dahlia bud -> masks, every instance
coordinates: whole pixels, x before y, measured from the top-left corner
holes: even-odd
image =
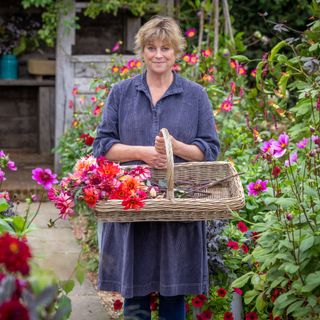
[[[278,177],[281,172],[281,168],[279,166],[275,166],[272,170],[272,176],[277,177]]]
[[[287,213],[286,215],[286,219],[289,221],[291,221],[293,219],[293,215],[291,213]]]
[[[223,57],[228,57],[230,55],[230,51],[226,48],[224,48],[222,53]]]
[[[314,133],[315,132],[315,128],[314,128],[310,126],[310,128],[309,129],[311,133]]]
[[[314,149],[310,151],[309,154],[310,157],[315,157],[317,152],[316,151],[315,149]]]
[[[254,35],[255,38],[260,39],[261,39],[262,35],[260,31],[255,31],[253,35]]]

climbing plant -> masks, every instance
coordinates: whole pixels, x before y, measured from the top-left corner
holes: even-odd
[[[33,7],[41,8],[43,10],[42,17],[42,27],[39,31],[39,36],[48,46],[53,47],[55,44],[56,39],[58,22],[61,15],[67,15],[72,10],[75,1],[71,0],[21,0],[21,3],[24,9],[27,9]],[[104,13],[116,15],[120,9],[126,9],[134,15],[137,16],[142,16],[147,12],[151,12],[155,13],[159,11],[161,7],[152,0],[90,0],[87,5],[84,11],[84,15],[93,19],[97,17],[100,13]],[[67,31],[73,28],[79,29],[80,27],[77,16],[70,19],[65,19],[65,27]]]

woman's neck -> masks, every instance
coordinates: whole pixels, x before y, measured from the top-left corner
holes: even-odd
[[[172,71],[171,70],[167,73],[163,74],[156,74],[152,72],[148,71],[146,73],[146,80],[149,87],[158,88],[168,88],[171,84],[173,82],[174,76]]]

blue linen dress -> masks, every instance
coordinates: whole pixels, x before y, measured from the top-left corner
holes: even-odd
[[[136,223],[103,223],[101,239],[98,286],[100,290],[120,292],[123,297],[143,296],[153,292],[160,292],[161,295],[168,296],[192,294],[199,294],[208,291],[208,270],[206,240],[206,222],[138,222]],[[150,146],[154,144],[155,139],[161,128],[167,128],[170,134],[178,140],[188,144],[195,144],[202,150],[205,156],[205,161],[212,161],[216,159],[220,149],[219,141],[216,133],[211,105],[206,92],[203,87],[174,73],[174,80],[166,92],[154,107],[146,80],[146,71],[142,74],[120,82],[113,86],[106,102],[103,112],[103,119],[97,130],[97,136],[93,145],[94,156],[105,155],[113,144],[120,143],[130,145]],[[181,162],[186,161],[176,156],[174,162]],[[138,161],[124,163],[127,164],[138,164]]]

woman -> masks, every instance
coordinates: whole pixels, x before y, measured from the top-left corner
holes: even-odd
[[[177,58],[184,50],[185,42],[179,27],[172,18],[156,16],[142,26],[136,36],[136,51],[143,59],[146,69],[143,74],[120,82],[113,86],[105,106],[102,121],[97,130],[97,136],[94,143],[94,156],[105,155],[109,160],[126,164],[138,164],[145,163],[155,168],[162,169],[166,167],[166,158],[163,138],[159,136],[159,130],[164,127],[170,132],[175,162],[194,161],[212,161],[216,159],[219,151],[219,144],[210,103],[205,90],[199,85],[180,76],[171,70]],[[149,295],[154,292],[159,292],[159,318],[169,320],[185,320],[185,310],[184,295],[208,292],[208,276],[206,246],[206,222],[140,222],[138,223],[104,223],[102,232],[99,274],[99,289],[120,292],[125,299],[124,306],[124,319],[150,319]]]

